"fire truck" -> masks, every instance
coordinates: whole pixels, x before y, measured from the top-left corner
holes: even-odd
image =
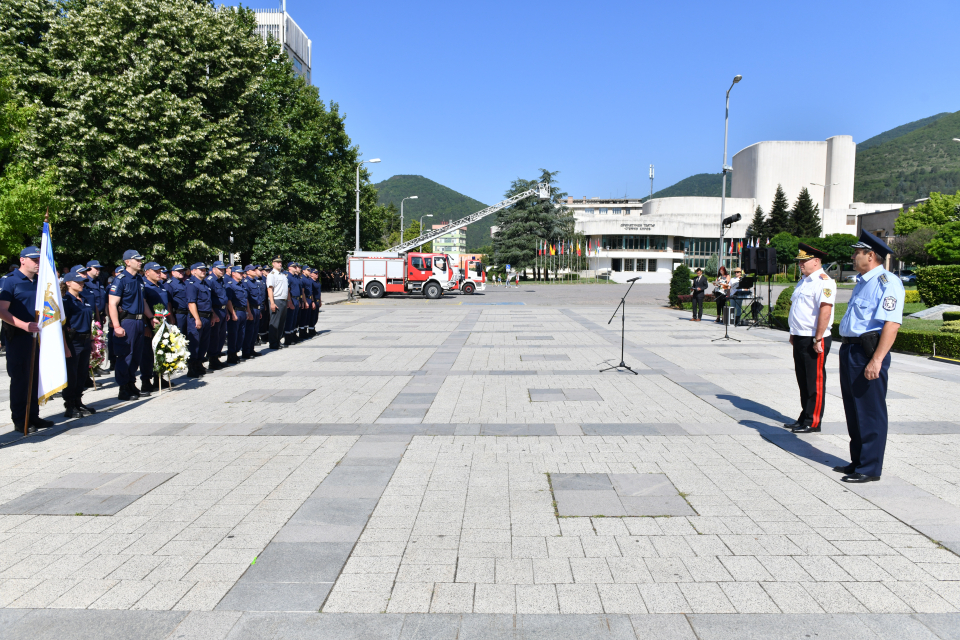
[[[411,250],[536,194],[542,200],[550,197],[549,183],[540,183],[535,187],[463,218],[437,228],[382,252],[357,251],[348,254],[347,274],[355,292],[363,296],[379,298],[390,293],[420,293],[427,299],[439,299],[445,292],[456,289],[468,295],[485,288],[485,275],[482,265],[476,261],[470,261],[462,268],[446,254],[416,252]]]
[[[460,276],[457,285],[453,288],[458,290],[465,295],[471,295],[478,291],[485,291],[486,275],[484,267],[480,260],[470,259],[469,256],[461,255],[459,268]]]

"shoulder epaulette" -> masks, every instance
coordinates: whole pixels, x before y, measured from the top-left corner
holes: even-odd
[[[823,280],[828,280],[831,278],[825,273],[821,273],[820,278]]]
[[[882,284],[887,284],[888,280],[885,274],[880,274],[878,278],[879,282]]]

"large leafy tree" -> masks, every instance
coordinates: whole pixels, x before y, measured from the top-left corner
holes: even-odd
[[[802,187],[799,194],[796,202],[791,212],[791,221],[794,234],[800,237],[818,237],[822,229],[820,218],[819,205],[814,203],[806,187]]]
[[[895,234],[899,236],[906,236],[919,229],[927,227],[937,229],[949,222],[960,220],[960,190],[954,195],[935,193],[931,193],[929,199],[900,213],[894,225]]]
[[[793,234],[793,227],[790,216],[789,208],[789,204],[781,185],[778,184],[775,195],[767,221],[766,228],[767,234],[772,237],[784,232]]]
[[[540,183],[548,183],[551,187],[550,198],[542,200],[536,197],[525,198],[500,213],[498,217],[498,229],[493,238],[494,260],[499,265],[510,264],[514,270],[523,270],[536,264],[537,240],[570,239],[574,234],[574,220],[571,211],[562,205],[562,199],[567,195],[555,188],[557,173],[541,169],[541,176],[535,180],[515,179],[505,194],[506,199],[535,187]]]
[[[936,234],[925,247],[927,253],[939,262],[949,264],[960,264],[960,221],[951,221],[940,227]]]

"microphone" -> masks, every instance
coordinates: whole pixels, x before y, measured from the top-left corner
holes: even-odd
[[[641,277],[637,277],[627,280],[627,282],[634,282],[641,279]]]

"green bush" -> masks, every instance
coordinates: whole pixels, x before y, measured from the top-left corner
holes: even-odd
[[[670,283],[669,302],[671,307],[681,308],[681,302],[679,296],[684,295],[689,295],[691,290],[692,276],[689,268],[685,264],[680,264],[674,269]]]
[[[905,304],[917,303],[921,303],[922,301],[921,297],[919,292],[915,290],[909,290],[905,292]]]
[[[960,320],[960,311],[943,311],[942,317],[943,321],[951,321]]]
[[[955,334],[960,334],[960,320],[953,320],[944,322],[942,326],[940,327],[940,331],[944,333]]]
[[[917,283],[917,290],[923,302],[929,306],[934,306],[940,304],[960,304],[960,265],[936,265],[938,266],[916,267]]]
[[[776,313],[784,313],[788,314],[791,307],[791,300],[795,287],[792,286],[784,288],[779,295],[775,304],[774,311]]]
[[[898,334],[892,350],[922,354],[933,354],[935,345],[936,355],[954,358],[960,358],[960,334],[946,333],[915,332],[901,329]]]

